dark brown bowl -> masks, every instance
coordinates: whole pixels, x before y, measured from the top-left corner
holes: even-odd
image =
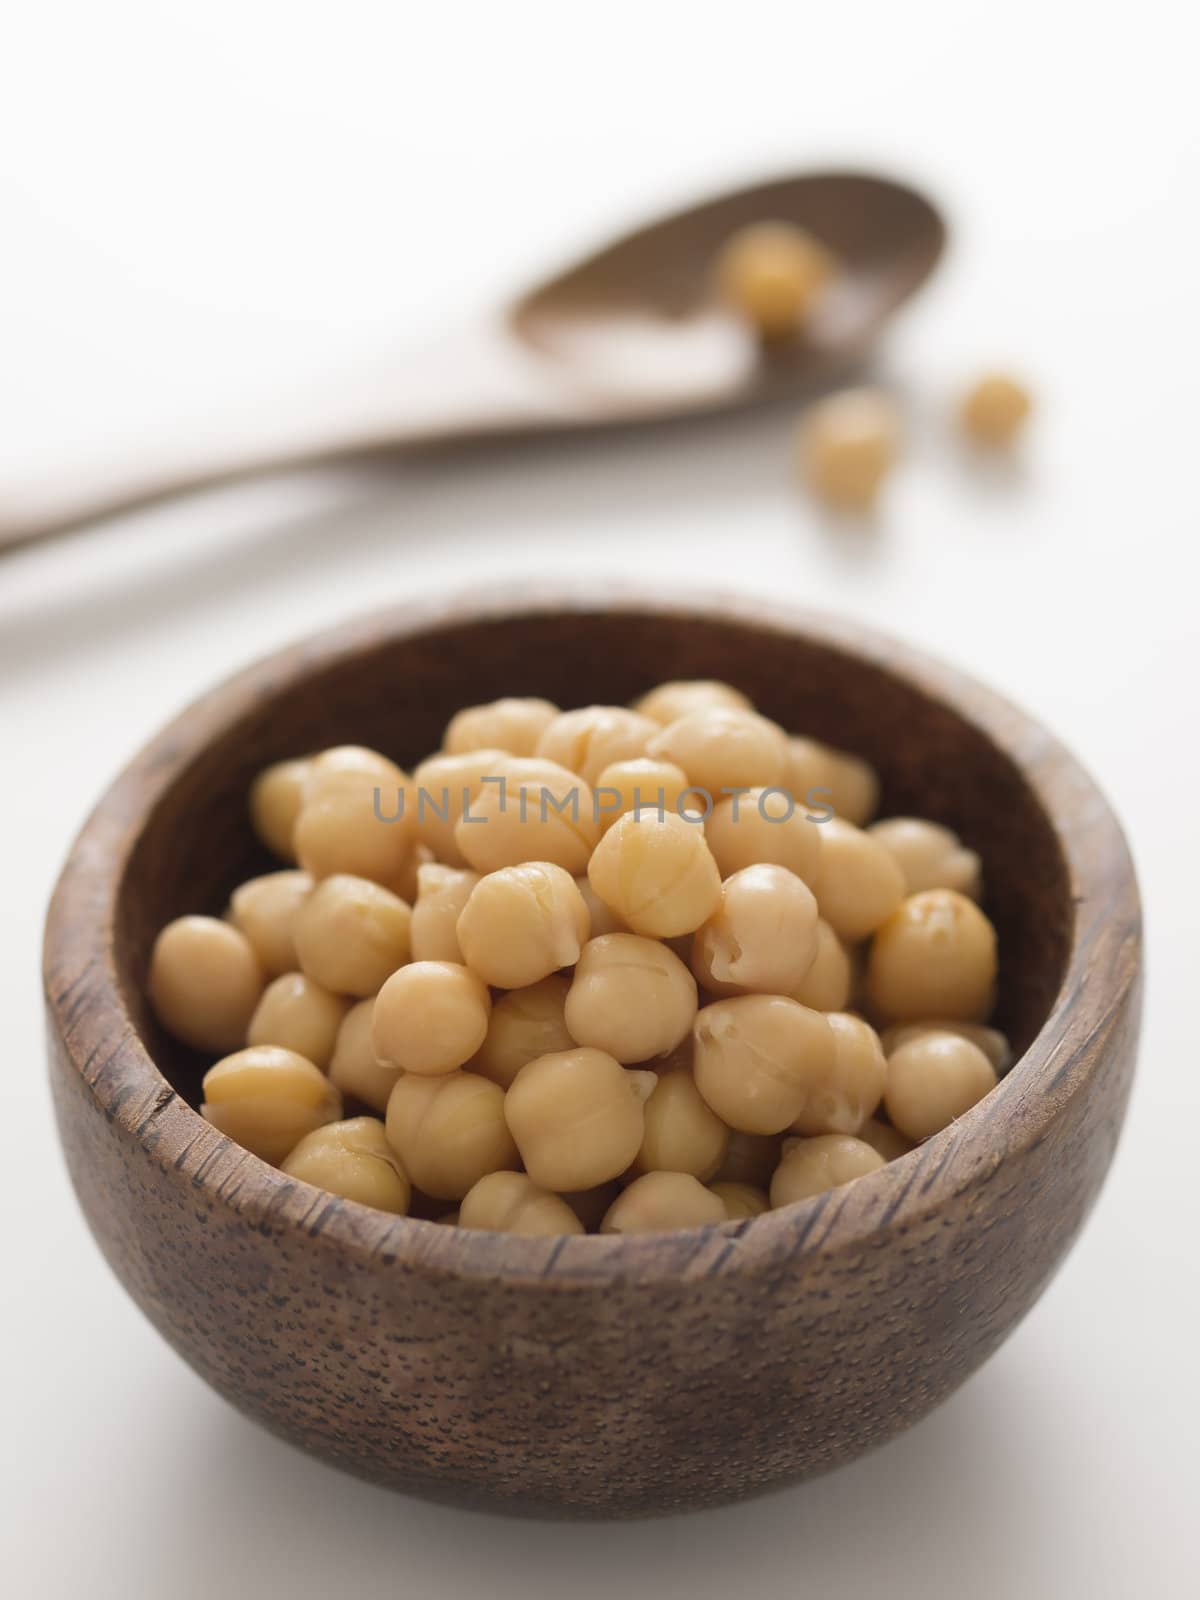
[[[48,912],[45,971],[53,1092],[68,1165],[85,1214],[112,1268],[158,1329],[223,1396],[286,1438],[372,1480],[415,1493],[527,1512],[630,1516],[713,1504],[846,1462],[924,1415],[983,1362],[1035,1301],[1077,1234],[1113,1156],[1133,1070],[1141,994],[1139,899],[1123,835],[1100,793],[1061,746],[1020,711],[959,674],[847,623],[719,598],[675,602],[627,595],[523,592],[406,607],[328,633],[256,665],[189,708],[128,767],[104,796],[73,848]],[[292,1180],[230,1143],[195,1112],[201,1062],[165,1038],[148,1013],[142,987],[155,931],[179,912],[220,908],[231,886],[263,865],[244,818],[247,781],[267,761],[336,741],[364,741],[411,762],[434,747],[452,710],[499,693],[545,693],[563,704],[624,701],[663,677],[725,677],[786,725],[858,749],[881,768],[887,811],[916,811],[952,824],[982,853],[1002,955],[1000,1017],[1022,1058],[987,1100],[919,1149],[852,1185],[750,1221],[655,1236],[536,1239],[469,1232],[373,1211]]]

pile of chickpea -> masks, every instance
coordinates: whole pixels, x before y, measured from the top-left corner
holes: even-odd
[[[259,838],[289,866],[240,885],[223,919],[185,915],[161,930],[150,960],[149,997],[164,1028],[194,1049],[222,1057],[204,1075],[202,1115],[241,1145],[292,1176],[364,1204],[479,1229],[541,1234],[650,1232],[750,1217],[859,1178],[944,1128],[994,1087],[1011,1054],[1004,1036],[988,1026],[997,975],[996,934],[980,906],[980,859],[947,828],[913,817],[873,821],[880,785],[866,761],[783,730],[723,682],[665,682],[634,704],[564,711],[542,699],[504,699],[458,712],[439,749],[409,775],[376,751],[346,745],[268,767],[252,786],[249,814]]]

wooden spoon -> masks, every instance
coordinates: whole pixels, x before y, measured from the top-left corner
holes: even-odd
[[[124,459],[109,455],[92,463],[64,462],[53,475],[0,485],[0,545],[13,545],[85,520],[177,492],[288,467],[452,441],[546,433],[685,416],[786,396],[848,369],[860,360],[889,317],[926,280],[943,250],[946,229],[934,205],[909,187],[865,174],[816,172],[743,189],[674,214],[625,236],[536,288],[493,317],[374,372],[358,372],[344,387],[332,383],[242,415],[234,411],[139,445]],[[712,263],[723,242],[739,227],[763,220],[787,220],[806,228],[837,252],[846,269],[796,343],[769,351],[712,296]]]

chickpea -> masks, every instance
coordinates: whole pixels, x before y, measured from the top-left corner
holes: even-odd
[[[413,846],[405,858],[404,862],[391,887],[400,898],[413,906],[417,895],[420,871],[423,867],[434,864],[433,854],[428,847],[418,841]]]
[[[343,745],[325,749],[309,760],[304,784],[302,809],[335,794],[356,791],[370,794],[377,788],[380,792],[380,810],[388,815],[397,808],[397,793],[407,788],[410,782],[408,776],[398,765],[382,754],[363,746]]]
[[[836,1039],[824,1016],[782,996],[751,995],[716,1001],[698,1011],[694,1028],[694,1069],[697,1088],[713,1111],[730,1127],[745,1132],[763,1134],[779,1133],[790,1126],[805,1105],[813,1085],[827,1079],[834,1069]]]
[[[857,1134],[864,1122],[877,1108],[882,1100],[887,1076],[887,1064],[878,1035],[869,1025],[858,1017],[843,1013],[831,1013],[825,1018],[834,1035],[835,1051],[831,1070],[827,1076],[814,1083],[802,1109],[790,1126],[794,1132],[807,1135],[838,1134]]]
[[[417,877],[417,896],[412,910],[411,949],[414,961],[441,960],[462,963],[463,957],[457,934],[458,919],[472,892],[481,879],[478,873],[434,862],[420,866]]]
[[[881,1038],[884,1054],[888,1057],[901,1046],[929,1032],[947,1032],[967,1039],[979,1047],[988,1058],[997,1075],[1002,1076],[1012,1065],[1012,1050],[1008,1039],[1000,1030],[983,1024],[934,1019],[929,1021],[896,1024],[886,1029]]]
[[[818,902],[804,882],[784,867],[762,863],[739,870],[724,881],[720,907],[695,935],[691,956],[694,975],[706,989],[717,995],[755,992],[792,995],[804,979],[817,953]]]
[[[857,1131],[856,1137],[869,1145],[883,1157],[885,1164],[907,1153],[915,1147],[913,1142],[888,1124],[874,1117],[869,1117]]]
[[[516,989],[534,984],[558,969],[575,964],[589,933],[588,909],[572,878],[564,869],[547,862],[533,861],[517,866],[502,868],[479,879],[457,922],[457,936],[466,963],[477,976],[497,987]]]
[[[151,954],[148,983],[151,1004],[160,1023],[173,1036],[194,1049],[212,1053],[230,1052],[244,1044],[247,1027],[267,980],[250,941],[236,927],[212,917],[183,916],[169,923],[158,935]]]
[[[455,830],[465,811],[477,797],[486,778],[498,776],[501,764],[508,758],[506,752],[492,748],[455,755],[438,752],[418,765],[413,775],[416,838],[430,849],[438,862],[457,867],[465,866],[465,860],[455,840]]]
[[[697,984],[683,962],[661,942],[630,933],[613,933],[588,941],[583,947],[566,1000],[564,1021],[575,1042],[603,1050],[624,1064],[645,1061],[671,1051],[689,1035],[697,1007]]]
[[[604,836],[595,849],[588,864],[588,877],[595,892],[637,934],[664,939],[692,932],[711,916],[721,901],[721,881],[717,866],[707,845],[703,828],[676,815],[647,812],[624,815]]]
[[[904,899],[904,880],[899,867],[882,844],[855,826],[836,817],[821,825],[822,842],[821,865],[815,892],[821,916],[841,939],[854,942],[870,935],[898,910]]]
[[[492,1003],[486,985],[465,966],[448,962],[414,962],[398,970],[384,983],[375,999],[372,1029],[372,1047],[379,1058],[411,1074],[436,1076],[452,1071],[469,1061],[485,1040]]]
[[[671,1171],[687,1173],[703,1181],[713,1178],[720,1169],[729,1144],[730,1131],[702,1098],[688,1067],[660,1073],[644,1108],[644,1136],[633,1165],[635,1172]]]
[[[282,1164],[283,1172],[348,1200],[403,1216],[410,1205],[411,1189],[407,1176],[386,1139],[384,1124],[375,1117],[362,1117],[328,1124],[304,1136]]]
[[[607,831],[620,816],[632,812],[649,811],[679,813],[681,799],[690,790],[687,774],[672,762],[646,757],[639,757],[612,762],[598,774],[595,791],[602,831]]]
[[[740,228],[728,239],[717,260],[716,278],[720,294],[725,303],[768,341],[795,335],[809,318],[816,302],[840,273],[838,258],[809,232],[788,222],[764,222]]]
[[[863,1140],[848,1135],[829,1134],[787,1142],[782,1162],[770,1182],[770,1200],[772,1207],[781,1207],[844,1185],[886,1165],[883,1156]]]
[[[532,860],[551,862],[572,874],[583,873],[601,831],[593,791],[576,775],[546,760],[509,757],[499,767],[495,781],[485,784],[455,827],[455,841],[468,863],[483,874]]]
[[[908,897],[877,931],[868,960],[867,982],[872,1008],[888,1021],[920,1021],[934,1016],[956,1021],[983,1021],[992,1007],[997,967],[996,936],[989,919],[970,899],[949,889],[934,889]]]
[[[875,823],[866,831],[887,849],[900,868],[908,895],[935,888],[952,889],[974,900],[980,899],[982,887],[982,870],[979,855],[965,847],[954,831],[934,823],[917,818],[897,817]]]
[[[588,910],[591,937],[597,937],[607,933],[628,931],[625,925],[597,894],[586,876],[579,876],[574,880]]]
[[[295,861],[292,836],[295,823],[301,808],[311,757],[277,762],[258,775],[251,788],[249,804],[251,822],[256,836],[275,856],[286,861]]]
[[[445,754],[460,755],[486,749],[498,749],[518,757],[532,757],[543,732],[560,713],[559,708],[545,699],[505,697],[489,703],[463,709],[452,718],[445,731],[443,743]]]
[[[504,1120],[504,1093],[497,1085],[472,1073],[457,1071],[434,1077],[406,1073],[399,1078],[389,1098],[386,1116],[387,1139],[414,1185],[425,1195],[437,1200],[462,1200],[479,1179],[493,1172],[517,1168],[518,1152]]]
[[[820,807],[829,807],[844,820],[860,827],[869,822],[878,808],[881,782],[874,768],[860,757],[809,738],[791,737],[788,741],[788,780],[791,792],[802,808],[816,813]]]
[[[293,929],[295,915],[312,890],[313,880],[307,872],[286,870],[267,874],[246,881],[233,891],[226,917],[249,941],[265,974],[274,977],[295,969],[297,965]]]
[[[572,1049],[576,1043],[567,1028],[564,1013],[570,980],[556,973],[528,987],[514,990],[501,996],[494,1003],[485,1040],[470,1064],[472,1069],[507,1089],[523,1066],[543,1055]]]
[[[643,1104],[657,1081],[653,1073],[627,1072],[610,1054],[587,1047],[544,1055],[522,1067],[505,1096],[504,1113],[524,1164],[534,1182],[557,1193],[587,1189],[616,1178],[626,1170],[637,1155],[644,1132]]]
[[[718,680],[678,680],[661,683],[634,702],[634,709],[663,727],[693,712],[720,708],[753,711],[753,703],[744,693]]]
[[[714,1182],[708,1185],[710,1192],[718,1197],[724,1205],[727,1219],[732,1221],[749,1219],[763,1213],[770,1208],[767,1193],[762,1189],[746,1183],[728,1182]]]
[[[407,791],[402,802],[397,800],[395,790],[388,793],[359,785],[329,788],[313,801],[306,801],[296,821],[293,834],[295,850],[302,867],[318,880],[337,875],[347,875],[376,882],[387,888],[398,888],[414,844],[414,797]]]
[[[895,404],[880,391],[864,388],[841,391],[809,406],[801,421],[798,438],[800,468],[812,491],[830,506],[839,511],[861,514],[872,511],[884,480],[895,464],[901,441],[900,418]]]
[[[983,1098],[997,1083],[997,1075],[982,1049],[958,1034],[932,1032],[921,1035],[900,1047],[888,1058],[885,1103],[890,1122],[903,1134],[917,1142],[939,1132]]]
[[[681,1172],[655,1171],[639,1177],[624,1190],[605,1215],[600,1228],[601,1233],[633,1234],[663,1232],[676,1229],[709,1225],[729,1220],[724,1202],[691,1175]]]
[[[373,997],[359,1001],[347,1012],[341,1023],[328,1069],[331,1082],[346,1097],[360,1101],[381,1114],[385,1112],[391,1091],[401,1072],[400,1068],[381,1062],[375,1054],[371,1041],[374,1001]]]
[[[724,879],[752,865],[767,864],[784,867],[812,887],[819,873],[822,827],[808,819],[803,799],[776,788],[751,788],[747,792],[726,797],[716,804],[706,826],[707,841]]]
[[[542,732],[535,754],[581,776],[589,786],[596,786],[601,771],[612,763],[644,757],[647,744],[661,730],[653,719],[624,707],[595,705],[561,713]]]
[[[242,1049],[223,1058],[207,1071],[203,1080],[201,1113],[211,1125],[259,1157],[277,1166],[307,1133],[342,1116],[341,1095],[312,1062],[288,1049],[262,1045]]]
[[[825,1012],[844,1010],[849,1002],[854,978],[854,969],[851,955],[826,921],[818,919],[816,954],[804,979],[794,992],[793,997],[810,1008]]]
[[[771,1176],[782,1157],[782,1138],[778,1135],[766,1136],[731,1130],[726,1153],[716,1176],[716,1182],[742,1184],[764,1190],[768,1187]]]
[[[292,972],[275,979],[267,986],[248,1024],[246,1039],[248,1045],[277,1045],[306,1057],[322,1070],[327,1068],[333,1053],[340,1025],[349,1007],[345,999],[331,993],[300,972]]]
[[[1032,408],[1032,400],[1029,390],[1021,381],[1006,373],[994,372],[979,378],[964,395],[960,405],[959,418],[962,428],[974,444],[1001,450],[1011,445],[1023,427]]]
[[[752,711],[721,707],[692,712],[656,732],[648,742],[646,752],[650,757],[672,762],[685,771],[692,785],[705,792],[714,806],[723,789],[778,785],[784,778],[786,766],[786,738],[778,725]]]
[[[463,1199],[458,1216],[459,1226],[479,1230],[541,1236],[558,1236],[584,1233],[584,1228],[576,1214],[562,1198],[537,1185],[524,1173],[497,1171],[480,1178]]]
[[[359,877],[339,874],[325,879],[318,884],[295,918],[294,936],[301,969],[316,982],[333,992],[361,997],[375,994],[388,976],[410,959],[411,911],[407,903],[378,884]]]

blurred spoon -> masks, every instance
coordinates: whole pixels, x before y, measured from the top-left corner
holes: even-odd
[[[124,460],[110,453],[90,463],[64,461],[50,473],[0,485],[0,546],[13,545],[170,494],[288,467],[461,440],[538,434],[672,418],[788,396],[854,367],[892,315],[928,277],[945,246],[945,224],[931,202],[909,187],[862,173],[813,173],[742,189],[669,216],[627,235],[543,283],[485,321],[371,371],[248,411],[179,424],[174,433],[139,442]],[[806,228],[835,251],[846,268],[796,343],[768,351],[711,294],[712,263],[727,236],[747,224],[784,220]]]

